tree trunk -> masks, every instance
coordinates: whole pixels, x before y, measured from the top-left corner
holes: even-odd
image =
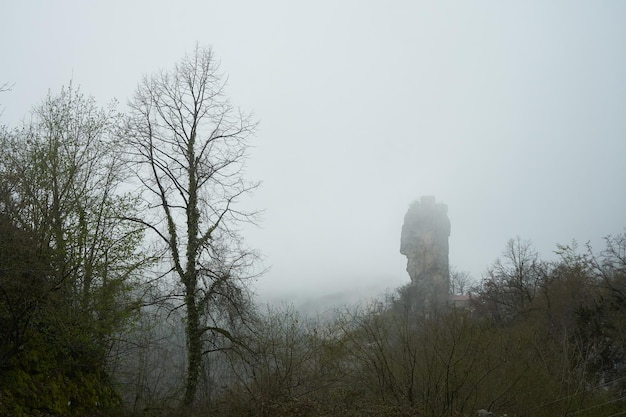
[[[184,407],[191,407],[195,400],[197,390],[202,353],[201,348],[202,348],[201,339],[202,333],[200,327],[199,313],[197,303],[195,299],[195,280],[190,286],[188,283],[186,292],[187,326],[186,330],[187,336],[186,340],[187,356],[187,375],[185,383],[185,391],[183,401]]]
[[[184,401],[184,407],[191,407],[195,400],[202,357],[202,348],[200,322],[196,293],[198,278],[196,269],[198,246],[199,213],[198,208],[198,186],[196,182],[197,165],[195,163],[195,135],[192,131],[187,150],[189,201],[186,209],[187,221],[187,273],[184,280],[185,288],[185,297],[187,312],[187,343],[188,365]]]

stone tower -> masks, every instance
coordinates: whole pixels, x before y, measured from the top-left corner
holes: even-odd
[[[407,257],[407,271],[411,280],[411,291],[415,297],[415,301],[426,308],[443,305],[447,302],[449,290],[449,249],[448,238],[450,234],[450,223],[447,213],[447,206],[441,203],[437,203],[434,196],[422,196],[420,200],[413,203],[406,214],[402,228],[400,253]]]

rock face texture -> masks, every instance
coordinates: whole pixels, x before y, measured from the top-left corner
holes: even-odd
[[[425,196],[412,204],[405,216],[401,236],[400,253],[407,257],[407,271],[411,279],[412,291],[415,295],[416,301],[426,307],[431,307],[446,304],[449,290],[449,249],[448,238],[450,234],[450,223],[447,213],[447,204],[437,203],[434,196]]]

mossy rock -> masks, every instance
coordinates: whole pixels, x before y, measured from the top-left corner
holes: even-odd
[[[107,379],[95,373],[90,374],[78,373],[71,375],[65,374],[61,371],[30,374],[19,368],[5,371],[0,379],[0,416],[7,416],[26,417],[42,415],[58,415],[67,416],[99,413],[119,409],[121,403],[120,398],[116,391],[107,383]]]

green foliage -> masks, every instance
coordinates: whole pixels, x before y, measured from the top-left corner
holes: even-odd
[[[110,350],[115,337],[132,317],[137,305],[131,292],[136,286],[145,259],[137,249],[143,238],[143,230],[137,225],[121,221],[122,217],[134,213],[136,199],[120,191],[125,172],[119,161],[120,147],[115,138],[119,117],[114,109],[98,109],[95,102],[70,86],[55,96],[50,94],[34,111],[34,118],[20,129],[4,134],[1,139],[3,153],[0,158],[0,218],[5,235],[0,236],[0,318],[8,318],[9,337],[0,341],[1,363],[0,374],[3,412],[28,415],[38,412],[62,415],[86,413],[120,405],[107,373]],[[17,243],[18,255],[12,255],[9,246]]]

